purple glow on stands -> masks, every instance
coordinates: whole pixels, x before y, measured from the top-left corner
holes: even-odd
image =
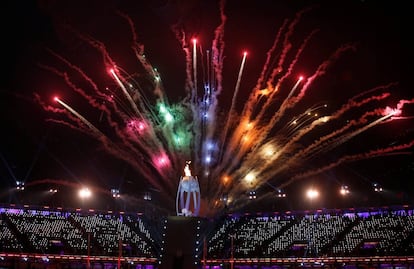
[[[370,213],[368,212],[361,212],[356,214],[359,215],[357,216],[364,218],[366,218],[370,216]]]
[[[23,210],[22,209],[18,209],[11,208],[7,209],[4,209],[4,212],[11,214],[23,214]]]

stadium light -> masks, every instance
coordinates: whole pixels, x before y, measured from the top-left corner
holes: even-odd
[[[373,183],[373,187],[375,192],[382,192],[383,190],[383,188],[377,183]]]
[[[80,189],[78,195],[79,193],[79,195],[82,199],[89,198],[93,195],[92,194],[90,190],[88,189],[90,188],[85,188],[87,187]]]
[[[120,198],[120,193],[119,189],[111,189],[111,194],[113,198]]]
[[[143,199],[147,201],[151,201],[152,200],[152,196],[150,192],[145,192],[144,195]]]
[[[21,181],[16,181],[16,189],[19,190],[24,190],[25,186],[24,188],[25,183]]]
[[[250,200],[255,199],[257,198],[256,191],[254,190],[250,191],[249,190],[248,196],[249,194],[249,198]]]
[[[277,191],[277,197],[282,198],[286,197],[287,195],[283,190],[279,189]]]
[[[319,192],[317,190],[313,189],[308,189],[307,193],[306,194],[308,198],[312,200],[318,197],[319,196]]]
[[[345,196],[350,193],[348,186],[344,185],[342,186],[341,187],[339,191],[342,196]]]

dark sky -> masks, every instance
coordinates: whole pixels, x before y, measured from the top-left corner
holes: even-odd
[[[210,44],[213,31],[219,21],[218,4],[209,0],[143,1],[30,1],[8,1],[3,5],[1,26],[3,54],[3,70],[0,88],[0,105],[2,126],[0,174],[1,185],[0,202],[19,202],[22,198],[7,190],[15,186],[15,181],[54,183],[59,180],[68,186],[80,182],[80,178],[101,178],[101,188],[119,187],[125,189],[134,184],[137,176],[128,165],[117,159],[97,153],[98,145],[80,133],[55,123],[46,121],[50,117],[33,98],[33,92],[39,93],[45,100],[61,87],[62,83],[50,73],[43,71],[38,64],[59,65],[46,49],[51,49],[87,68],[103,68],[100,62],[81,62],[91,53],[90,48],[63,27],[67,24],[104,42],[114,57],[131,69],[135,66],[134,60],[123,53],[130,36],[129,27],[113,12],[118,10],[128,14],[134,22],[140,39],[145,45],[146,55],[159,69],[169,96],[173,101],[182,97],[184,81],[184,55],[169,26],[179,21],[189,35],[200,37],[206,44]],[[398,82],[392,93],[394,100],[413,99],[414,95],[411,78],[412,64],[411,18],[407,1],[271,1],[242,1],[228,0],[225,11],[227,20],[224,40],[226,44],[224,74],[224,85],[234,88],[240,61],[240,53],[246,49],[249,53],[243,83],[241,96],[245,95],[255,84],[265,59],[267,50],[271,47],[275,36],[284,19],[292,19],[299,10],[312,7],[297,26],[292,39],[301,42],[312,29],[319,29],[300,61],[304,73],[342,44],[350,42],[356,44],[357,49],[341,58],[324,79],[313,84],[316,89],[308,102],[327,101],[339,104],[361,91],[392,82]],[[413,147],[401,154],[350,163],[324,175],[330,180],[322,184],[332,188],[347,178],[354,186],[365,185],[378,181],[385,187],[392,190],[392,203],[412,203],[414,171]],[[346,153],[351,147],[357,149],[370,145],[372,149],[408,142],[414,139],[413,119],[405,119],[371,131],[363,137],[350,142],[341,150]],[[101,86],[111,82],[104,74],[97,74]],[[139,189],[134,190],[140,195],[149,187],[141,181]],[[414,116],[412,105],[403,112],[405,117]],[[225,92],[221,98],[228,105],[232,93]],[[301,204],[289,199],[288,206],[301,208]],[[365,197],[361,200],[376,205],[378,201],[373,202]],[[343,152],[339,151],[327,158],[335,158]],[[38,199],[37,204],[51,201]],[[292,192],[302,187],[292,187]],[[320,206],[330,207],[329,202]],[[336,203],[331,207],[343,205]]]

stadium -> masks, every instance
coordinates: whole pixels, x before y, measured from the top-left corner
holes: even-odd
[[[5,68],[0,87],[0,117],[4,127],[0,147],[0,268],[35,268],[236,269],[344,268],[414,269],[414,135],[414,98],[412,88],[411,38],[404,30],[411,30],[411,8],[405,3],[391,4],[372,0],[320,1],[155,0],[145,1],[116,0],[82,1],[31,0],[8,3],[3,10],[2,32],[5,36],[3,64]]]
[[[1,209],[0,242],[2,247],[0,251],[0,268],[7,268],[241,268],[411,268],[414,264],[414,220],[413,209],[407,206],[380,208],[322,210],[298,212],[243,214],[228,214],[212,219],[198,217],[166,216],[149,217],[141,213],[86,210],[78,209],[70,210],[58,208],[3,205]]]

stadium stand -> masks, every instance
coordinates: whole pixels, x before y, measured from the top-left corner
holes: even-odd
[[[25,206],[3,205],[0,209],[0,268],[167,268],[173,266],[178,257],[176,253],[184,255],[185,268],[290,268],[301,267],[358,268],[362,266],[414,268],[414,210],[409,206],[390,208],[335,210],[324,210],[262,214],[228,214],[211,219],[195,217],[169,216],[152,219],[142,214],[134,213],[87,210],[67,210]],[[183,252],[176,251],[179,247]]]

